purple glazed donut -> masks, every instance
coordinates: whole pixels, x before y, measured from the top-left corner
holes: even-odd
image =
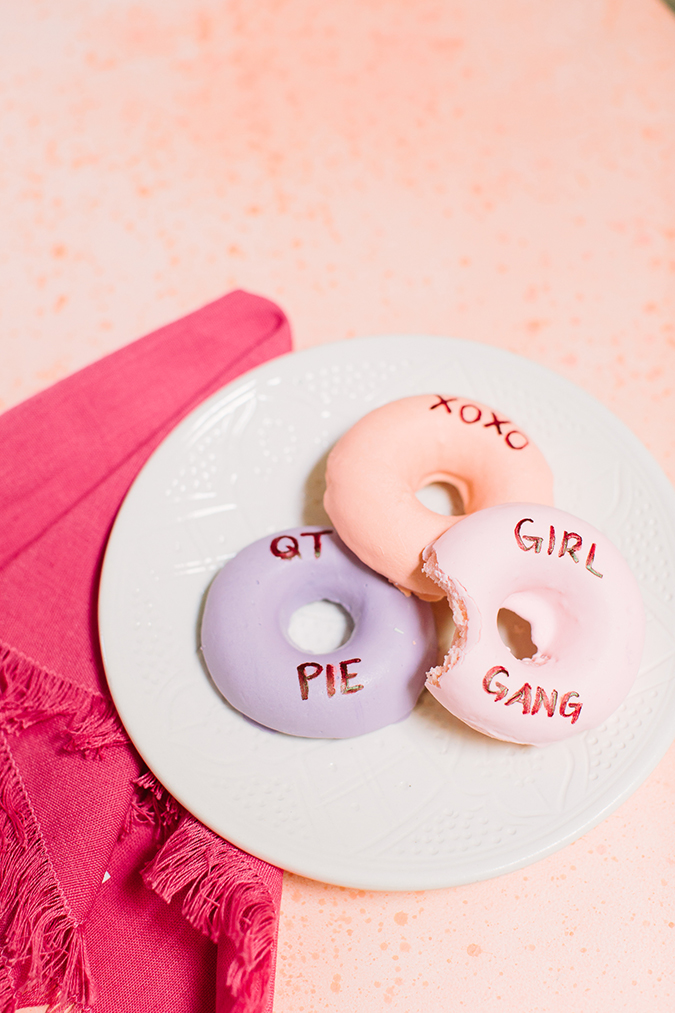
[[[408,598],[358,560],[332,529],[306,526],[267,536],[247,546],[220,571],[208,592],[201,628],[202,650],[210,674],[219,691],[233,707],[264,726],[301,737],[342,738],[361,735],[403,719],[411,712],[423,687],[427,670],[434,662],[436,646],[433,618],[429,605],[413,597]],[[348,642],[329,654],[315,654],[296,647],[287,634],[290,618],[297,609],[321,599],[340,604],[350,615],[355,626]]]

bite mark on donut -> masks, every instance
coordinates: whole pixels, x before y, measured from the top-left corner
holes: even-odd
[[[433,580],[445,591],[452,613],[453,620],[456,626],[452,642],[442,665],[432,668],[427,674],[427,678],[434,686],[439,686],[442,675],[456,665],[460,660],[466,647],[468,632],[468,613],[461,585],[454,581],[445,574],[438,564],[436,553],[432,546],[428,546],[423,553],[423,572]]]

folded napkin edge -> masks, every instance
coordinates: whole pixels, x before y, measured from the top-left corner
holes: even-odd
[[[105,748],[113,746],[128,746],[128,740],[111,700],[100,693],[75,684],[64,676],[47,668],[11,646],[0,641],[0,714],[5,730],[10,734],[15,734],[47,719],[59,716],[66,719],[66,739],[64,747],[67,751],[78,752],[87,757],[99,757]]]

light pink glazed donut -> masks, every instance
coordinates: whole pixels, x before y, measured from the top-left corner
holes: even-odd
[[[582,519],[548,506],[521,503],[497,506],[463,518],[424,551],[424,571],[446,591],[456,625],[455,636],[443,665],[428,672],[427,688],[452,714],[479,731],[497,738],[518,743],[545,745],[599,725],[618,707],[632,686],[641,660],[645,629],[645,616],[639,587],[625,560],[606,536]],[[537,651],[531,658],[516,659],[502,640],[497,625],[498,611],[504,607],[530,622]]]
[[[446,395],[418,395],[391,402],[367,414],[338,441],[327,460],[325,507],[342,540],[365,563],[407,593],[413,592],[424,600],[435,601],[443,597],[435,583],[422,573],[422,549],[461,519],[435,513],[417,500],[415,493],[432,482],[446,482],[458,488],[467,514],[499,503],[518,501],[553,503],[553,478],[545,459],[519,427],[504,414],[468,398]]]

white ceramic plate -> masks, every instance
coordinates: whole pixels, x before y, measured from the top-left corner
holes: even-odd
[[[491,877],[526,865],[576,839],[610,813],[643,781],[675,737],[675,494],[648,453],[618,420],[580,389],[531,362],[493,348],[447,338],[398,336],[354,340],[284,356],[245,375],[206,401],[171,434],[143,469],[122,507],[110,540],[101,581],[100,628],[105,665],[113,696],[129,735],[155,774],[188,810],[223,837],[268,861],[308,877],[356,888],[412,890],[445,887]],[[242,547],[263,535],[296,525],[326,522],[321,503],[325,455],[337,438],[364,413],[401,396],[439,391],[469,396],[497,407],[523,427],[545,453],[555,474],[557,506],[585,518],[607,533],[624,553],[640,582],[648,615],[647,641],[640,675],[631,696],[600,729],[545,748],[515,746],[488,739],[458,723],[425,692],[411,717],[398,725],[352,740],[306,740],[264,730],[231,709],[215,690],[199,660],[198,627],[204,595],[215,572]]]

